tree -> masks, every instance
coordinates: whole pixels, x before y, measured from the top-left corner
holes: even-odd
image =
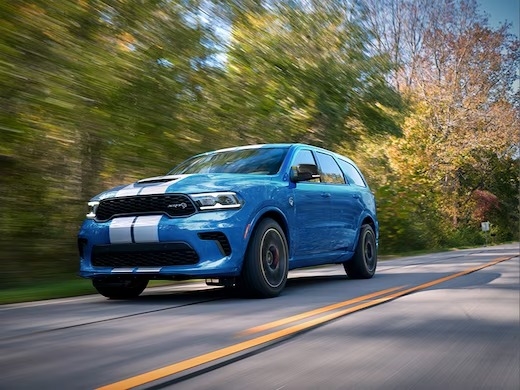
[[[304,141],[326,146],[335,147],[346,138],[355,143],[360,132],[383,133],[400,133],[399,125],[392,114],[400,109],[402,103],[399,96],[388,84],[385,78],[391,68],[391,63],[385,55],[371,55],[369,33],[363,24],[361,10],[349,2],[335,1],[314,1],[308,2],[279,1],[267,4],[258,3],[246,12],[237,11],[232,23],[225,89],[232,93],[224,93],[218,109],[219,117],[237,131],[243,142],[274,141]]]
[[[374,7],[371,25],[376,31],[381,48],[392,51],[401,67],[394,77],[401,90],[412,104],[410,114],[404,124],[404,137],[394,142],[387,152],[390,166],[402,180],[422,186],[422,191],[429,199],[428,205],[417,207],[417,217],[421,218],[432,209],[442,216],[441,221],[455,231],[475,226],[470,217],[470,208],[476,204],[470,201],[475,191],[488,191],[485,185],[479,181],[470,185],[460,173],[470,168],[497,177],[504,174],[510,175],[512,171],[486,168],[485,159],[473,158],[484,149],[496,158],[496,167],[514,157],[520,143],[518,130],[520,117],[515,94],[514,84],[518,77],[515,73],[519,58],[519,40],[509,34],[507,25],[492,30],[487,24],[487,19],[479,11],[475,1],[469,0],[435,2],[435,6],[420,2],[393,0],[387,2],[398,17],[398,21],[391,21],[381,14],[381,8]],[[516,202],[518,197],[501,193],[508,198],[499,201],[509,204]],[[373,7],[377,3],[369,2]]]
[[[71,274],[77,268],[75,234],[84,215],[84,203],[103,188],[138,175],[159,174],[200,148],[196,141],[203,138],[206,119],[203,90],[212,82],[212,66],[207,59],[213,52],[211,45],[212,34],[194,18],[199,2],[123,1],[85,1],[53,2],[34,0],[17,0],[0,4],[0,50],[2,57],[0,64],[0,165],[5,172],[0,179],[0,258],[0,283],[4,286],[21,281],[29,282],[50,274]]]

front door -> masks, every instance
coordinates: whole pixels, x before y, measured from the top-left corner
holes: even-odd
[[[328,238],[330,237],[331,205],[332,207],[331,197],[327,185],[320,182],[319,179],[309,181],[296,183],[293,194],[294,206],[295,236],[293,252],[295,258],[308,258],[314,255],[326,252],[329,250]],[[297,152],[291,165],[294,166],[300,164],[312,164],[316,165],[312,152],[309,150],[304,149]]]

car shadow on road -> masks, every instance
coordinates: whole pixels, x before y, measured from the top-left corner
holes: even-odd
[[[435,273],[405,273],[377,274],[374,278],[367,280],[356,280],[350,279],[345,275],[336,274],[330,275],[294,276],[289,278],[285,288],[281,295],[290,296],[296,294],[311,294],[328,292],[332,296],[337,287],[342,288],[347,287],[355,290],[362,294],[369,292],[398,286],[404,289],[412,288],[447,276],[451,273]],[[137,302],[141,304],[151,304],[174,303],[178,306],[223,300],[238,300],[251,299],[251,296],[245,295],[235,288],[211,287],[200,284],[195,286],[190,282],[185,285],[174,284],[170,286],[156,287],[146,290],[141,296],[134,300],[107,300],[107,302],[121,304],[131,304]],[[518,285],[513,283],[509,284],[490,284],[495,280],[500,277],[501,273],[480,271],[475,277],[469,278],[462,276],[426,287],[429,290],[475,288],[489,287],[493,288],[518,290]]]
[[[155,304],[159,303],[174,302],[178,304],[186,303],[184,304],[207,302],[221,300],[250,300],[255,298],[242,292],[235,288],[213,287],[207,287],[203,285],[196,287],[187,283],[184,291],[182,285],[175,285],[148,289],[139,297],[131,301],[107,300],[111,302],[128,303],[134,302]],[[345,275],[334,274],[332,275],[295,276],[288,278],[285,288],[281,295],[289,295],[305,293],[312,293],[312,290],[319,290],[323,291],[324,287],[333,291],[336,286],[341,287],[347,285],[359,287],[361,292],[365,291],[364,285],[368,288],[374,288],[373,282],[355,280],[351,280]],[[376,277],[381,281],[384,279],[384,284],[383,288],[391,283],[395,279],[394,275],[381,275]]]
[[[132,302],[138,302],[141,304],[152,304],[172,302],[179,304],[185,303],[186,304],[206,302],[218,300],[234,300],[251,299],[252,297],[243,294],[238,290],[234,288],[230,288],[207,286],[200,284],[195,285],[189,282],[184,284],[174,284],[165,286],[146,289],[144,293],[136,299],[130,300],[117,300],[107,299],[107,302],[122,304],[132,304]],[[312,286],[317,287],[337,282],[343,283],[348,280],[347,275],[326,275],[324,276],[304,276],[292,277],[288,279],[284,292],[282,294],[286,291]]]

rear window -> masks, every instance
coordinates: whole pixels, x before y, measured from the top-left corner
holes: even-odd
[[[343,160],[339,159],[339,164],[341,168],[345,174],[350,184],[354,184],[360,186],[365,187],[367,186],[363,178],[357,169],[351,164]]]
[[[169,175],[180,174],[211,173],[261,174],[274,175],[278,172],[289,148],[252,148],[246,149],[230,150],[197,156],[187,160],[180,164],[167,174]]]

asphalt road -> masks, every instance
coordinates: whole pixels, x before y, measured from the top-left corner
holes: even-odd
[[[0,306],[0,389],[117,389],[130,388],[233,389],[520,389],[520,284],[519,243],[506,245],[440,253],[380,262],[376,276],[369,280],[347,280],[341,265],[292,272],[284,293],[278,298],[263,300],[242,299],[199,283],[188,283],[173,287],[149,289],[136,301],[112,301],[99,296],[93,296]]]

